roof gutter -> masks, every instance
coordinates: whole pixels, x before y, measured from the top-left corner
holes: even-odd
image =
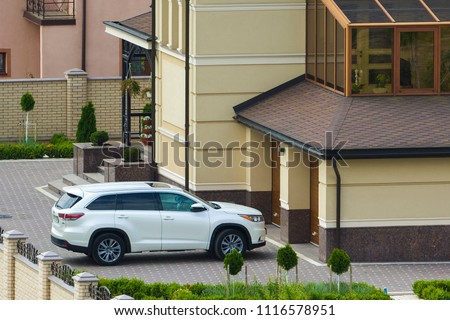
[[[190,74],[189,69],[190,68],[189,64],[190,46],[189,48],[190,36],[190,28],[189,30],[190,22],[190,0],[186,0],[185,11],[185,143],[185,190],[189,191],[189,172],[190,168],[189,157],[189,125],[190,117],[189,94],[189,86],[190,88],[189,78]]]
[[[341,177],[339,171],[337,167],[337,162],[336,158],[333,158],[332,161],[333,170],[334,170],[336,177],[336,248],[340,248],[341,219]]]

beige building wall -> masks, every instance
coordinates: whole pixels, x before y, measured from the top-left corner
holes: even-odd
[[[190,186],[196,191],[219,190],[246,190],[269,191],[271,187],[267,169],[256,169],[264,173],[261,179],[256,178],[255,169],[248,169],[240,165],[249,159],[243,150],[247,148],[244,144],[248,141],[249,131],[234,120],[234,106],[297,76],[304,72],[304,44],[305,6],[304,1],[228,1],[224,4],[213,1],[192,1],[190,11],[191,22],[190,65],[190,110],[191,156],[201,164],[190,167]],[[173,155],[174,151],[165,151],[163,142],[179,139],[178,148],[184,144],[184,76],[184,42],[183,17],[176,1],[159,0],[157,31],[158,40],[157,67],[157,129],[159,145],[157,155],[161,174],[170,178],[177,176],[176,182],[184,185],[184,166],[162,158],[164,154]],[[210,157],[216,151],[218,157]],[[218,159],[222,165],[216,165]]]
[[[341,193],[341,227],[366,227],[436,225],[450,225],[450,196],[450,162],[448,158],[436,158],[432,159],[387,159],[365,160],[347,160],[348,167],[338,166],[341,177],[342,186]],[[321,162],[319,173],[319,215],[320,225],[324,228],[334,228],[336,224],[336,177],[330,162]]]

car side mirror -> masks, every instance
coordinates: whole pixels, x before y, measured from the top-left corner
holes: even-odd
[[[207,210],[202,204],[198,203],[195,203],[191,205],[191,211],[194,212],[199,212]]]

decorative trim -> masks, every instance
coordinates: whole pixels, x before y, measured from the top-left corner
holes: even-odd
[[[198,55],[191,57],[191,64],[201,66],[222,65],[256,65],[269,64],[273,65],[286,64],[306,64],[305,54],[303,53],[301,54],[248,54],[226,55]]]
[[[352,228],[375,227],[383,227],[406,226],[427,226],[446,225],[450,225],[450,218],[441,217],[443,218],[420,218],[414,219],[410,218],[398,219],[380,219],[350,220],[341,220],[341,228]],[[327,229],[336,228],[336,221],[334,220],[325,221],[323,218],[319,218],[319,224],[321,228]]]
[[[306,10],[306,3],[278,3],[276,4],[268,3],[266,4],[211,4],[192,4],[191,7],[192,11],[199,12],[219,12],[242,11],[269,11],[292,10]]]
[[[175,134],[161,127],[158,128],[158,133],[164,136],[168,137],[176,142],[183,144],[185,143],[185,140],[183,135],[179,134]]]

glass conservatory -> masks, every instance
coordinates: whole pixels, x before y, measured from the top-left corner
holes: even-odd
[[[354,95],[383,95],[450,94],[450,1],[430,0],[307,0],[307,54],[306,79],[329,89],[347,96]]]

